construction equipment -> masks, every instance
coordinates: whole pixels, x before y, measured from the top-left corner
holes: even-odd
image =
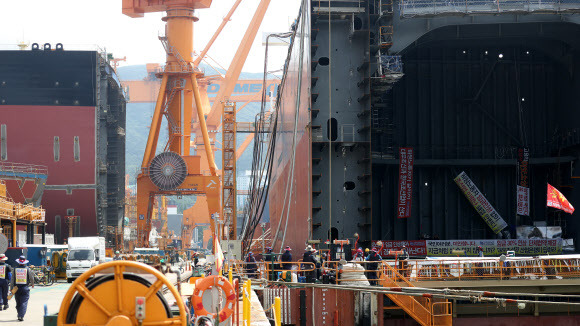
[[[167,54],[167,60],[164,71],[158,74],[162,79],[140,173],[137,178],[137,242],[139,247],[147,247],[149,243],[149,234],[151,230],[151,209],[155,195],[206,195],[209,215],[220,214],[219,180],[203,112],[197,78],[203,74],[192,67],[193,38],[193,23],[199,19],[194,16],[194,9],[208,8],[211,4],[211,0],[185,0],[133,1],[123,0],[123,13],[131,17],[141,17],[147,12],[165,11],[166,15],[163,19],[166,23],[166,35],[160,38]],[[194,101],[201,133],[206,152],[209,175],[202,173],[200,156],[190,155],[191,123]],[[169,140],[163,152],[156,156],[157,144],[163,114],[169,123]]]
[[[180,295],[171,282],[160,272],[149,266],[140,263],[129,261],[114,261],[98,265],[80,276],[71,286],[63,299],[57,318],[57,325],[135,325],[188,325],[187,314],[184,303]],[[179,311],[178,316],[173,317],[170,306],[160,291],[163,287],[167,288],[174,298]],[[86,283],[89,279],[95,277],[91,282]]]
[[[209,111],[209,101],[205,87],[201,89],[199,85],[207,86],[207,81],[198,84],[198,80],[204,77],[202,72],[196,68],[227,21],[224,21],[208,45],[194,63],[192,56],[193,50],[193,23],[198,20],[193,13],[195,9],[209,8],[212,0],[158,0],[154,1],[136,0],[123,0],[123,13],[131,17],[142,17],[145,13],[165,11],[166,35],[160,38],[167,54],[166,68],[156,75],[162,79],[143,160],[141,172],[137,178],[137,243],[139,247],[149,246],[149,233],[151,229],[151,211],[153,200],[156,195],[203,195],[207,196],[208,216],[217,217],[222,215],[220,203],[220,184],[205,117],[208,113],[214,118],[211,125],[214,130],[219,123],[217,119],[223,111],[223,103],[231,94],[269,4],[271,0],[261,0],[227,73],[222,87],[214,100],[212,111]],[[157,144],[163,114],[166,118],[169,126],[169,140],[162,153],[156,156]],[[184,217],[182,243],[187,247],[191,241],[194,226],[187,223]],[[222,220],[223,226],[229,226],[235,237],[235,213],[228,215],[228,220]],[[192,131],[196,136],[194,144],[199,146],[196,155],[190,155],[190,143]],[[191,124],[194,106],[197,112],[197,121]],[[212,234],[215,234],[217,221],[211,221]],[[206,161],[209,175],[203,173]],[[239,2],[236,3],[228,15],[233,13]],[[202,161],[203,155],[208,159]]]

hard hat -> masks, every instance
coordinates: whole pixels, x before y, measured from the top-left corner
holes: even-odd
[[[115,254],[120,254],[120,252],[118,251],[116,251]]]
[[[366,252],[368,253],[370,251],[369,248],[366,248],[365,251]]]
[[[310,245],[308,245],[305,250],[308,251],[312,251],[312,246]]]
[[[253,254],[254,253],[250,251],[248,254],[248,256],[252,256]]]
[[[161,259],[160,262],[162,264],[166,261],[163,259]]]
[[[290,246],[286,246],[285,249],[287,251],[292,251],[292,250]]]
[[[358,248],[357,251],[357,253],[363,253],[362,248]]]

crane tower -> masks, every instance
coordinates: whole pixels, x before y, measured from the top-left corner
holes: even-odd
[[[193,51],[193,24],[199,19],[193,15],[195,9],[209,8],[213,0],[123,0],[123,14],[133,17],[143,17],[144,13],[157,12],[167,12],[162,19],[166,22],[165,33],[160,39],[167,54],[165,69],[157,75],[161,78],[161,85],[156,103],[140,173],[137,178],[137,246],[148,247],[151,228],[151,214],[153,202],[156,195],[203,195],[207,197],[208,212],[211,217],[221,213],[220,198],[220,181],[218,176],[202,106],[202,100],[198,85],[198,79],[203,77],[203,73],[194,67],[192,55]],[[203,139],[209,171],[201,171],[201,156],[190,155],[190,144],[192,129],[191,122],[194,114],[197,114],[200,132]],[[165,148],[156,156],[157,146],[163,115],[168,123],[169,138]],[[212,233],[215,234],[215,222],[211,222]],[[191,239],[191,235],[184,237]]]

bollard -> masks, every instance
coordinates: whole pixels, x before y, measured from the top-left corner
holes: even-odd
[[[281,326],[281,301],[280,297],[275,297],[274,304],[275,321],[275,325],[277,326]]]
[[[244,307],[245,321],[244,326],[246,326],[248,325],[249,313],[250,309],[249,307],[250,303],[249,300],[248,285],[248,281],[246,281],[244,285],[244,299],[245,297]]]
[[[242,306],[243,313],[242,311],[243,317],[243,326],[246,326],[247,324],[248,314],[247,312],[248,308],[247,289],[247,282],[248,281],[244,282],[242,289],[243,299],[243,308]]]
[[[250,326],[251,324],[251,292],[252,294],[251,285],[251,279],[248,279],[248,285],[247,283],[248,291],[248,311],[247,309],[248,316],[247,325]]]

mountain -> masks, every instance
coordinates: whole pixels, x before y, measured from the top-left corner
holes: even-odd
[[[126,126],[126,173],[130,175],[130,184],[135,184],[135,179],[140,169],[147,140],[152,117],[156,103],[127,103]],[[128,80],[141,80],[147,76],[146,65],[136,65],[132,66],[118,67],[118,74],[121,81]],[[255,116],[260,112],[261,103],[255,102],[249,104],[241,111],[237,115],[237,121],[252,122],[255,120]],[[238,173],[242,173],[242,171],[251,169],[253,149],[253,141],[239,159],[237,167]],[[168,138],[167,125],[166,121],[163,121],[162,127],[157,148],[157,153],[162,151]],[[242,73],[240,79],[261,79],[263,74],[255,73]],[[221,151],[217,151],[215,155],[216,164],[221,168]],[[237,144],[240,145],[249,134],[239,134],[237,137]],[[221,134],[218,133],[216,139],[221,142]],[[213,69],[205,64],[202,68],[209,69]],[[238,103],[239,106],[244,103]]]

